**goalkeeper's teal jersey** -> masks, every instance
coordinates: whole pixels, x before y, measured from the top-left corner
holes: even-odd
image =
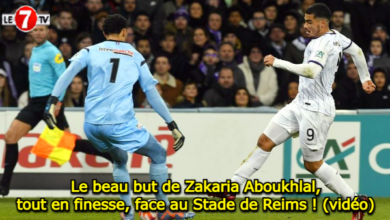
[[[144,92],[154,87],[157,82],[150,73],[148,66],[141,54],[131,45],[125,42],[109,41],[104,42],[88,47],[80,51],[69,60],[73,62],[78,62],[88,67],[88,79],[89,83],[85,105],[85,121],[92,124],[117,124],[126,122],[133,118],[135,114],[133,107],[132,91],[135,83],[139,80],[140,85]]]

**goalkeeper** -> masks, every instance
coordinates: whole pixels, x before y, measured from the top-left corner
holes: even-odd
[[[134,84],[139,80],[141,86],[147,97],[148,101],[157,113],[165,120],[175,139],[174,150],[178,151],[184,144],[184,137],[173,120],[163,100],[155,88],[157,81],[152,77],[147,64],[141,54],[125,41],[127,34],[126,26],[127,22],[125,18],[116,14],[108,16],[103,26],[104,34],[107,40],[99,44],[82,49],[70,59],[71,63],[63,75],[59,78],[49,99],[46,107],[44,119],[50,128],[55,127],[55,107],[61,94],[68,86],[76,74],[88,65],[88,73],[89,85],[85,105],[85,117],[84,130],[87,137],[100,152],[109,152],[114,162],[113,178],[117,183],[130,183],[130,179],[126,165],[128,158],[128,153],[137,153],[149,157],[152,162],[150,168],[150,179],[156,181],[159,185],[159,191],[156,196],[158,200],[163,200],[168,207],[169,203],[166,195],[161,190],[162,184],[166,182],[168,177],[168,169],[166,165],[166,151],[156,139],[138,121],[135,117],[135,113],[133,108],[132,91]],[[158,212],[158,219],[162,220],[171,219],[183,219],[192,218],[195,214],[191,212],[173,212],[168,208],[162,212]],[[131,206],[130,192],[119,195],[127,206]],[[130,210],[122,219],[134,220],[134,210]]]

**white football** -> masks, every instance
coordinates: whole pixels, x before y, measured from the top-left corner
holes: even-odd
[[[157,212],[155,211],[140,211],[139,214],[141,220],[157,220]],[[155,200],[156,199],[152,199],[147,201],[150,202],[151,200]]]

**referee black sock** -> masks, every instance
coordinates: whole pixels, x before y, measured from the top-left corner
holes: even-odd
[[[13,172],[14,169],[18,161],[18,156],[19,152],[18,149],[18,145],[17,143],[15,144],[6,144],[6,148],[4,172],[1,183],[1,185],[6,187],[8,188],[10,184]]]
[[[112,162],[112,159],[109,153],[103,153],[99,151],[94,147],[90,141],[86,140],[79,139],[77,140],[76,141],[74,151],[82,152],[87,154],[99,156],[104,158]]]

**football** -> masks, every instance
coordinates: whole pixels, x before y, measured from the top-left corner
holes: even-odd
[[[140,211],[139,214],[141,220],[157,220],[157,212],[155,211]],[[148,202],[152,201],[150,200],[156,200],[154,199],[149,199]]]
[[[149,211],[146,212],[140,211],[139,214],[141,220],[157,220],[157,212]]]

